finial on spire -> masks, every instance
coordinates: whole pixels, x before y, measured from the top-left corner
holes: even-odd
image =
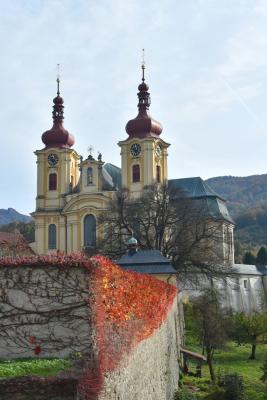
[[[149,90],[149,86],[145,83],[145,51],[146,50],[142,49],[142,62],[141,66],[142,70],[142,82],[138,87],[139,93],[137,94],[139,99],[138,106],[139,110],[142,111],[146,112],[148,109],[150,105],[150,95],[148,91]]]
[[[59,97],[60,93],[59,85],[60,83],[60,64],[57,64],[57,94]]]
[[[90,145],[87,150],[89,153],[88,159],[90,160],[94,160],[93,154],[94,148],[92,145]]]
[[[141,66],[142,70],[142,80],[144,83],[145,79],[144,73],[145,71],[145,49],[142,49],[142,62]]]
[[[87,150],[88,150],[88,151],[90,155],[91,157],[94,150],[94,147],[91,145],[90,145]]]

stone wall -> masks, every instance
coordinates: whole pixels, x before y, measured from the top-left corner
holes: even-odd
[[[179,307],[178,308],[177,296],[166,320],[161,326],[152,336],[138,344],[138,345],[122,362],[119,368],[110,373],[106,374],[103,392],[99,395],[99,400],[134,400],[138,399],[153,400],[172,400],[175,391],[178,387],[179,373],[179,369],[178,360],[180,356],[179,350],[182,338],[181,336],[183,316]]]
[[[90,326],[90,313],[88,301],[89,294],[87,269],[77,267],[71,268],[58,265],[51,266],[8,266],[0,268],[0,359],[6,359],[24,357],[66,357],[75,352],[89,352],[91,347]]]

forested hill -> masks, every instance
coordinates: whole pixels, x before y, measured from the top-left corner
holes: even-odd
[[[220,195],[227,200],[228,207],[233,217],[235,217],[246,212],[250,208],[263,207],[267,207],[267,174],[263,174],[261,175],[255,175],[244,177],[223,176],[211,178],[207,180],[208,184]]]
[[[237,225],[236,228],[236,237],[244,249],[256,249],[262,245],[267,245],[267,174],[260,175],[254,175],[246,177],[237,177],[227,176],[211,178],[207,180],[208,184],[220,195],[227,200],[227,204],[230,212]]]

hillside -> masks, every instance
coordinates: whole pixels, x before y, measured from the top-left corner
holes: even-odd
[[[7,209],[0,209],[0,226],[9,224],[15,222],[22,222],[27,223],[31,221],[32,219],[30,216],[21,214],[14,209],[13,208],[9,208]]]
[[[208,179],[207,182],[216,192],[226,199],[230,212],[234,218],[251,208],[254,208],[267,206],[267,173],[262,175],[254,175],[246,177],[238,177],[228,176],[216,177]]]
[[[240,243],[242,248],[245,250],[251,249],[256,251],[257,248],[262,245],[267,245],[267,174],[261,175],[254,175],[246,177],[238,177],[226,176],[211,178],[207,180],[207,183],[219,194],[226,199],[229,210],[236,223],[236,238]]]

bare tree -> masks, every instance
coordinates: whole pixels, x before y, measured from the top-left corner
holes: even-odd
[[[24,238],[19,232],[15,230],[14,233],[8,232],[1,232],[0,230],[0,257],[11,256],[13,257],[25,255],[32,255],[34,254],[32,250]]]
[[[110,202],[108,209],[99,217],[99,225],[102,238],[98,244],[98,250],[114,260],[126,252],[127,239],[133,233],[142,249],[159,249],[162,254],[170,259],[180,275],[186,275],[197,272],[210,276],[224,276],[232,271],[223,252],[223,230],[227,224],[223,218],[211,216],[207,204],[200,199],[196,200],[186,197],[181,190],[169,188],[166,183],[162,185],[156,184],[145,188],[141,196],[137,198],[131,197],[129,192],[126,188],[118,191]]]

